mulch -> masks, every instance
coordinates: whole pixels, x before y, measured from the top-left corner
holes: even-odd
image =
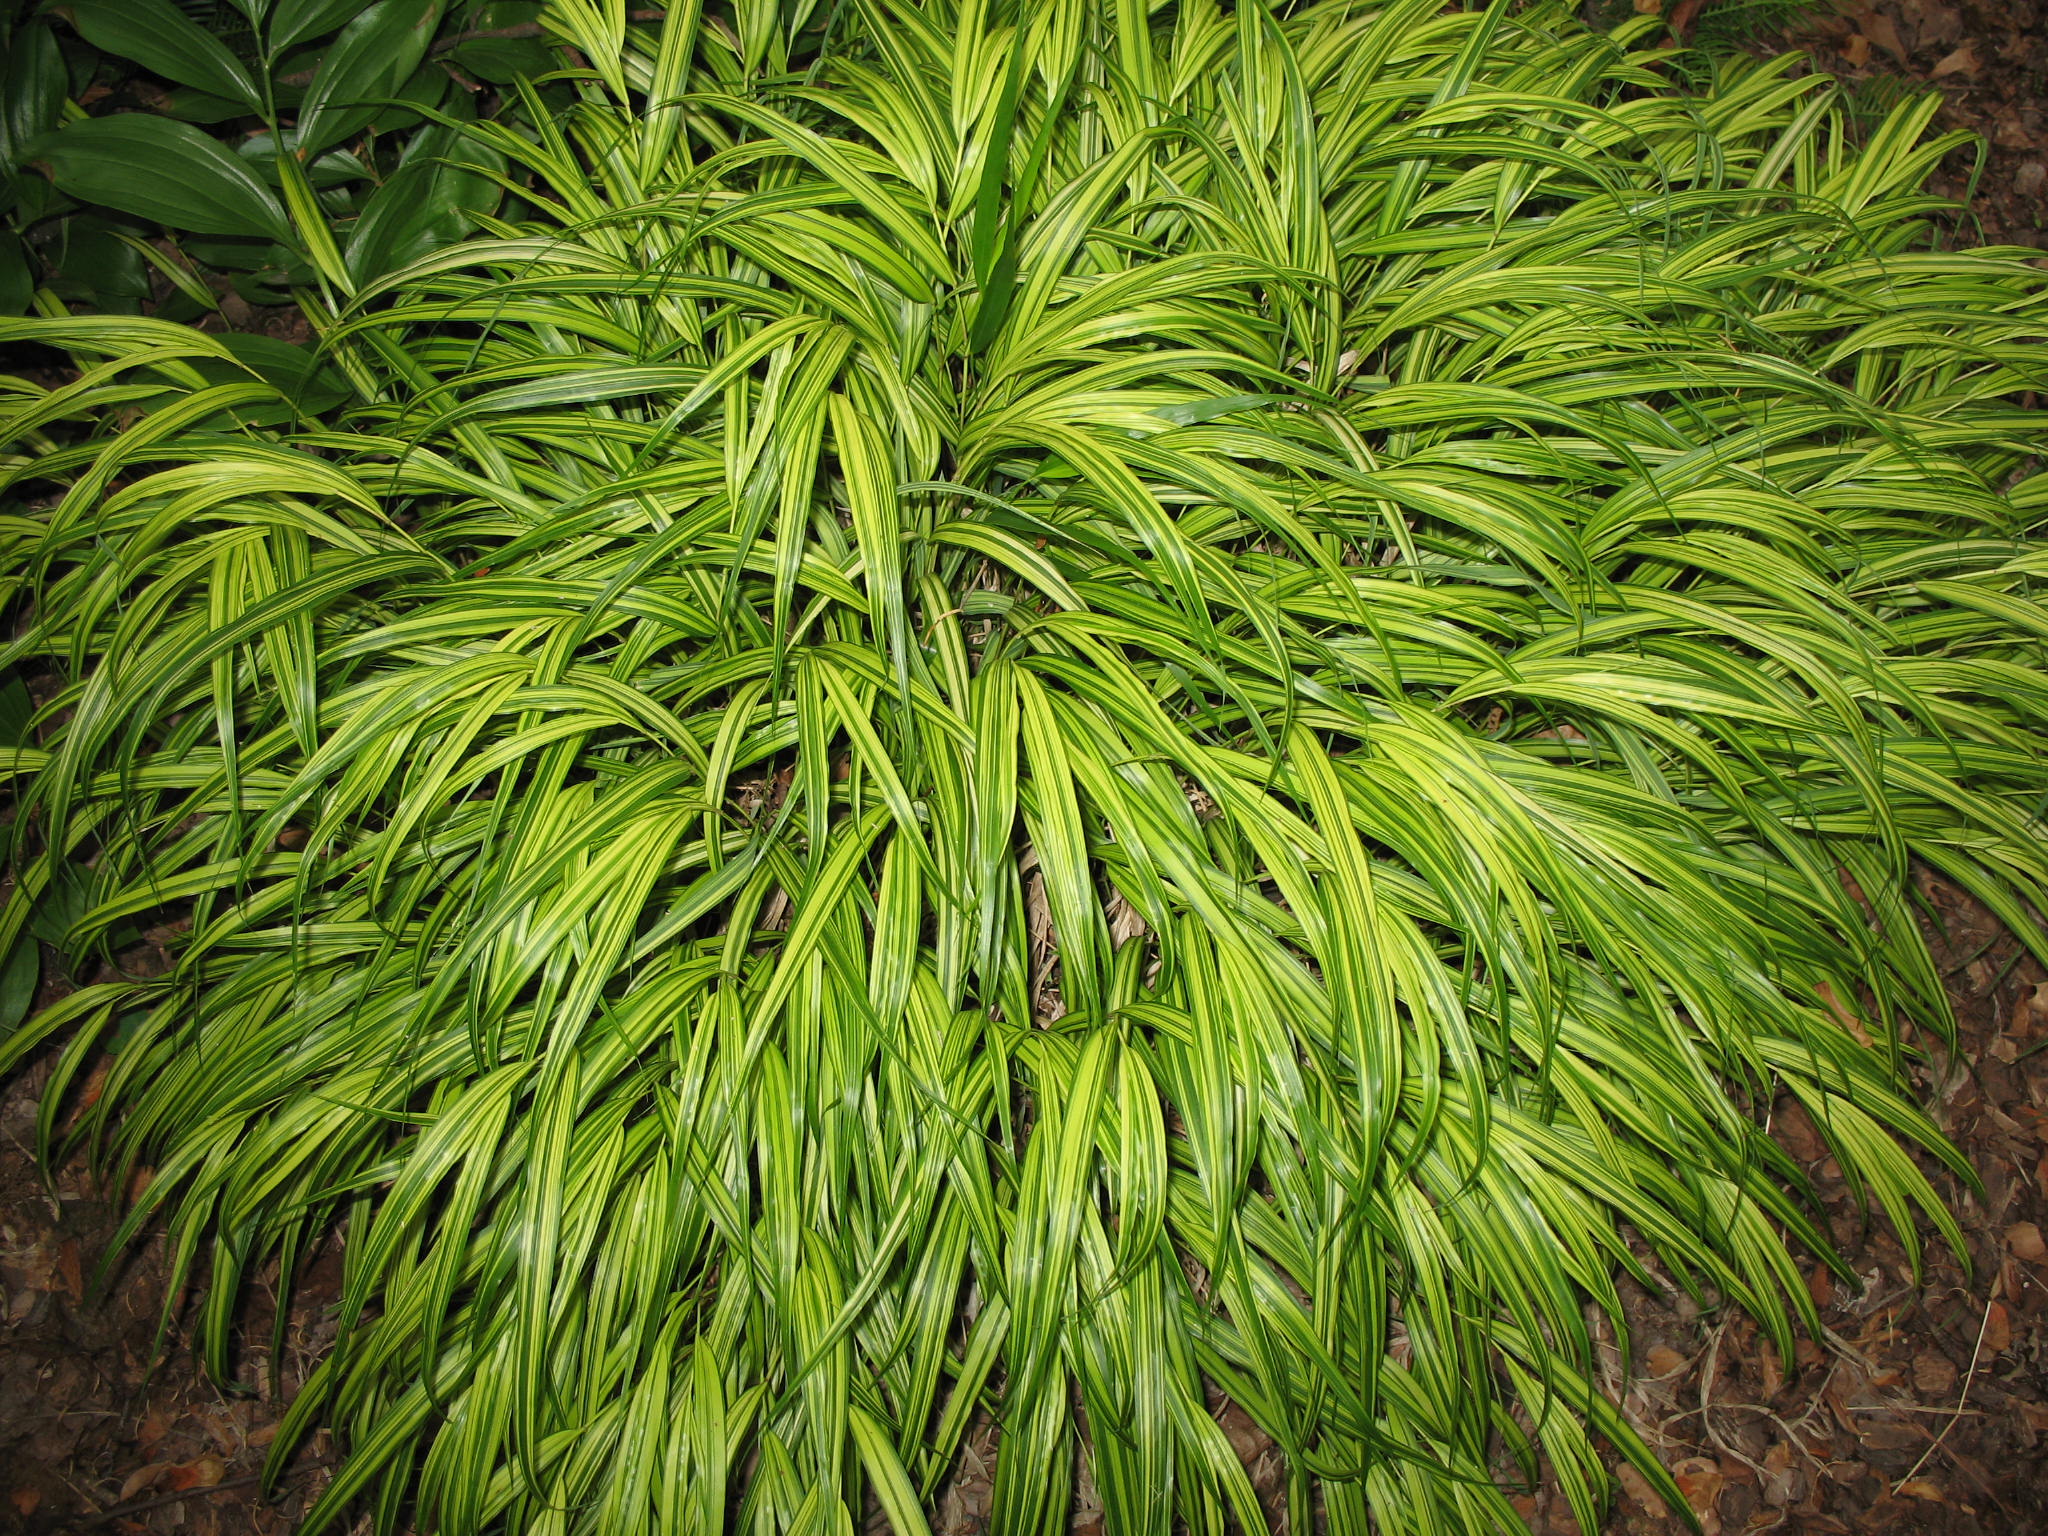
[[[1850,87],[1852,100],[1870,120],[1908,95],[1933,85],[1945,99],[1936,127],[1968,129],[1986,142],[1981,168],[1973,154],[1955,156],[1936,181],[1936,190],[1971,201],[1973,220],[1966,235],[1984,242],[2048,248],[2048,0],[1842,0],[1835,12],[1756,40],[1758,52],[1804,51],[1812,67],[1834,74]]]
[[[1995,919],[1950,883],[1923,873],[1919,885],[1960,1028],[1954,1046],[1924,1039],[1911,1077],[1942,1130],[1967,1154],[1984,1187],[1974,1192],[1944,1172],[1933,1179],[1963,1227],[1968,1263],[1931,1244],[1919,1276],[1890,1225],[1857,1200],[1803,1110],[1781,1100],[1772,1131],[1806,1168],[1821,1194],[1834,1241],[1856,1273],[1846,1284],[1816,1262],[1802,1266],[1825,1327],[1784,1359],[1746,1316],[1696,1308],[1685,1295],[1635,1291],[1625,1298],[1635,1357],[1623,1411],[1674,1474],[1707,1536],[1747,1532],[1993,1536],[2048,1530],[2048,1083],[2048,975]],[[1612,1536],[1679,1536],[1685,1529],[1632,1469],[1621,1469]],[[1537,1533],[1577,1530],[1552,1488],[1523,1498]]]

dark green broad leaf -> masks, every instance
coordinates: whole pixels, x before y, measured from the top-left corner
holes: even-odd
[[[187,124],[152,116],[128,114],[77,122],[32,144],[30,154],[49,166],[52,179],[68,194],[179,229],[198,233],[268,237],[289,243],[296,238],[283,208],[248,167],[214,139]]]
[[[283,257],[282,248],[277,242],[258,239],[217,239],[190,238],[180,241],[180,248],[193,260],[203,266],[226,271],[251,272],[279,264]]]
[[[469,17],[468,26],[479,31],[505,32],[513,28],[537,26],[547,7],[544,0],[487,0]]]
[[[473,142],[452,126],[438,125],[422,132],[408,149],[406,159],[386,183],[367,202],[348,243],[344,257],[358,282],[368,283],[468,234],[480,215],[496,211],[500,197],[500,186],[485,172],[503,170],[502,156]]]
[[[0,232],[0,315],[20,315],[27,311],[35,289],[34,272],[28,255],[20,239],[10,232]]]
[[[295,130],[286,130],[276,137],[267,132],[253,134],[238,145],[238,152],[272,187],[281,184],[276,163],[281,145],[284,153],[295,153],[299,137]],[[320,156],[307,167],[308,178],[317,191],[369,178],[371,171],[356,155],[345,150],[334,150]]]
[[[56,865],[29,921],[29,932],[35,938],[61,949],[70,930],[91,906],[91,885],[88,871],[67,860]]]
[[[268,336],[229,332],[216,338],[238,359],[234,362],[216,359],[184,359],[183,364],[197,372],[207,384],[246,384],[252,372],[279,392],[277,398],[243,402],[197,424],[197,430],[230,431],[238,427],[272,427],[323,414],[348,400],[352,393],[343,375],[304,348]]]
[[[274,265],[254,272],[237,272],[229,275],[229,284],[235,294],[251,305],[261,307],[277,307],[291,303],[291,295],[285,283],[285,272]]]
[[[303,42],[317,39],[363,12],[362,0],[279,0],[270,20],[269,45],[274,54]]]
[[[557,66],[554,57],[546,45],[535,38],[474,38],[457,46],[448,56],[452,62],[475,79],[494,84],[508,84],[519,78],[529,78],[550,72]]]
[[[243,366],[279,390],[300,415],[319,415],[348,399],[352,393],[342,373],[307,349],[272,337],[230,332],[216,338]]]
[[[300,106],[298,127],[304,151],[312,154],[339,141],[371,120],[380,104],[394,97],[423,60],[442,12],[442,0],[380,0],[344,29],[328,51]]]
[[[96,47],[132,61],[168,79],[220,97],[242,100],[252,111],[261,109],[261,95],[244,67],[217,38],[191,20],[167,0],[70,0],[68,8],[77,31]]]
[[[1270,394],[1235,394],[1172,404],[1156,408],[1153,414],[1177,426],[1193,425],[1225,415],[1256,409],[1286,398]]]
[[[34,744],[29,740],[28,727],[34,711],[33,701],[25,684],[19,677],[10,677],[0,688],[0,747],[11,748]]]
[[[448,70],[437,62],[430,60],[414,72],[397,90],[389,103],[368,110],[367,131],[378,134],[408,133],[425,121],[421,108],[460,117],[473,117],[474,113],[468,92],[452,90],[453,80]]]
[[[20,934],[0,971],[0,1036],[12,1030],[25,1018],[32,1007],[40,980],[40,952],[36,938],[25,932]]]
[[[218,123],[249,115],[249,109],[246,103],[189,88],[180,88],[166,93],[154,106],[157,111],[182,121],[205,124]]]
[[[149,265],[135,248],[119,238],[116,225],[92,213],[79,213],[63,221],[43,252],[51,271],[51,286],[61,299],[115,312],[134,313],[151,293]]]
[[[4,204],[12,226],[18,230],[26,230],[46,219],[77,208],[77,200],[67,196],[43,175],[20,173],[10,176],[0,176],[0,204]]]
[[[0,165],[12,169],[22,150],[32,141],[58,125],[67,91],[68,75],[57,39],[48,26],[32,24],[19,27],[8,41],[4,63],[0,65]]]

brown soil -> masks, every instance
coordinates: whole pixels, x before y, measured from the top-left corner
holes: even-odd
[[[1890,1226],[1866,1217],[1803,1112],[1781,1103],[1772,1129],[1813,1175],[1828,1209],[1833,1237],[1858,1277],[1845,1285],[1817,1264],[1803,1265],[1825,1326],[1819,1340],[1801,1338],[1786,1361],[1745,1317],[1701,1313],[1685,1299],[1635,1293],[1629,1303],[1635,1373],[1623,1401],[1627,1416],[1674,1472],[1707,1536],[1758,1531],[1999,1536],[2048,1530],[2048,1140],[2048,976],[1986,912],[1942,880],[1922,877],[1921,889],[1939,922],[1936,950],[1960,1024],[1956,1051],[1935,1046],[1911,1072],[1924,1103],[1980,1174],[1981,1197],[1944,1174],[1934,1180],[1962,1223],[1970,1267],[1934,1248],[1919,1279]],[[1607,1530],[1615,1536],[1678,1536],[1684,1528],[1629,1469]],[[1538,1533],[1576,1530],[1546,1489],[1525,1501]]]
[[[1814,67],[1834,74],[1852,86],[1852,99],[1872,120],[1909,91],[1934,85],[1946,98],[1937,127],[1967,129],[1985,140],[1986,152],[1980,171],[1973,156],[1957,156],[1937,182],[1937,189],[1962,199],[1975,190],[1972,209],[1983,242],[2048,248],[2048,0],[1836,0],[1792,27],[1756,40],[1759,52],[1804,51]]]
[[[1917,1089],[1981,1175],[1981,1198],[1944,1174],[1935,1181],[1961,1218],[1971,1267],[1934,1250],[1919,1281],[1892,1229],[1865,1216],[1797,1106],[1779,1106],[1773,1130],[1811,1172],[1857,1280],[1843,1285],[1818,1264],[1804,1266],[1826,1328],[1784,1361],[1746,1317],[1701,1310],[1681,1294],[1631,1293],[1632,1371],[1623,1401],[1627,1416],[1673,1471],[1709,1536],[1760,1531],[1990,1536],[2048,1530],[2048,984],[2045,973],[1987,913],[1942,880],[1920,881],[1961,1028],[1955,1052],[1937,1046],[1912,1070]],[[90,1532],[284,1536],[324,1482],[332,1452],[324,1434],[298,1450],[271,1497],[258,1482],[284,1404],[333,1337],[325,1315],[340,1291],[337,1256],[325,1254],[300,1282],[274,1362],[270,1342],[273,1295],[259,1284],[227,1386],[208,1381],[174,1323],[162,1353],[155,1348],[169,1266],[163,1238],[150,1240],[94,1294],[90,1269],[114,1228],[115,1208],[74,1159],[45,1182],[31,1152],[48,1054],[0,1095],[0,1536],[55,1536]],[[985,1527],[995,1434],[983,1424],[937,1510],[939,1536],[976,1536]],[[1632,1470],[1622,1469],[1610,1536],[1680,1536],[1684,1529]],[[1277,1493],[1279,1468],[1267,1441],[1232,1404],[1217,1412],[1264,1490]],[[1577,1531],[1556,1491],[1545,1486],[1516,1499],[1538,1536]],[[1102,1524],[1084,1490],[1074,1533],[1095,1536]],[[163,963],[147,950],[124,958],[124,968]],[[1615,1351],[1608,1383],[1620,1391],[1624,1376]]]
[[[289,1316],[282,1347],[273,1363],[270,1325],[275,1297],[262,1286],[249,1299],[246,1339],[231,1361],[236,1383],[209,1382],[175,1321],[159,1344],[169,1272],[169,1247],[160,1234],[142,1244],[104,1278],[93,1273],[116,1228],[121,1206],[92,1182],[81,1158],[70,1159],[45,1180],[34,1158],[40,1092],[55,1057],[47,1050],[0,1094],[0,1536],[167,1533],[183,1536],[285,1536],[318,1490],[333,1452],[324,1431],[297,1451],[269,1497],[258,1481],[284,1406],[334,1336],[321,1314],[339,1296],[340,1266],[331,1253],[313,1263]],[[163,965],[161,950],[123,957],[126,967]],[[69,988],[46,981],[42,1002]]]

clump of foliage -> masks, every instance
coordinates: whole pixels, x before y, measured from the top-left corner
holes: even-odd
[[[512,82],[544,75],[553,62],[537,35],[541,3],[533,0],[86,0],[42,8],[15,0],[0,6],[0,315],[29,312],[39,288],[58,301],[110,313],[138,313],[149,301],[163,318],[197,319],[230,291],[249,304],[280,306],[322,283],[337,264],[364,282],[472,229],[476,215],[498,209],[497,161],[453,125],[521,99]],[[557,108],[571,100],[566,86],[537,86],[541,98]]]
[[[360,403],[318,420],[202,335],[145,319],[45,317],[0,327],[78,358],[76,383],[12,388],[4,429],[12,667],[52,679],[12,769],[17,880],[0,945],[38,917],[79,957],[115,952],[124,924],[189,915],[168,975],[85,986],[15,1032],[1,1060],[62,1037],[43,1130],[54,1137],[85,1069],[112,1056],[75,1129],[116,1175],[153,1170],[126,1232],[165,1222],[215,1371],[249,1276],[346,1233],[340,1336],[278,1440],[331,1423],[350,1450],[312,1525],[368,1496],[381,1521],[443,1532],[851,1531],[878,1509],[914,1533],[972,1431],[997,1429],[994,1530],[1064,1530],[1082,1455],[1113,1531],[1262,1529],[1267,1517],[1211,1406],[1234,1400],[1285,1453],[1290,1529],[1513,1530],[1494,1457],[1546,1458],[1588,1524],[1605,1490],[1597,1436],[1676,1496],[1596,1383],[1593,1314],[1619,1318],[1618,1272],[1749,1310],[1780,1340],[1816,1322],[1796,1254],[1833,1263],[1798,1168],[1761,1128],[1778,1095],[1804,1103],[1848,1176],[1902,1231],[1956,1236],[1914,1154],[1963,1168],[1904,1094],[1898,1027],[1947,1024],[1907,877],[1918,860],[1969,888],[2040,950],[2044,733],[2041,355],[2048,274],[2017,250],[1941,250],[1927,101],[1852,145],[1835,87],[1770,64],[1727,68],[1709,96],[1673,91],[1643,25],[1600,36],[1557,7],[974,0],[627,15],[597,0],[548,7],[574,109],[465,130],[532,211],[376,282],[337,272],[322,342]]]

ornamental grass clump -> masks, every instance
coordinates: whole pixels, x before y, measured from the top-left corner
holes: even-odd
[[[166,975],[83,986],[12,1034],[5,1062],[62,1039],[44,1117],[120,1179],[152,1170],[123,1236],[163,1225],[203,1357],[231,1377],[231,1328],[253,1276],[340,1242],[339,1340],[294,1403],[275,1457],[324,1424],[348,1450],[309,1527],[367,1501],[383,1529],[586,1533],[923,1531],[970,1435],[995,1447],[992,1531],[1064,1531],[1084,1464],[1111,1532],[1519,1530],[1501,1469],[1546,1462],[1589,1527],[1605,1493],[1602,1441],[1678,1495],[1597,1382],[1594,1318],[1620,1319],[1619,1275],[1749,1311],[1780,1344],[1817,1323],[1800,1265],[1835,1263],[1801,1170],[1763,1130],[1774,1101],[1797,1100],[1874,1214],[1960,1243],[1922,1167],[1965,1168],[1906,1095],[1900,1028],[1948,1026],[1908,879],[1918,863],[1969,889],[2039,952],[2048,774],[2042,368],[2048,274],[2022,250],[1943,250],[1929,98],[1855,141],[1832,83],[1744,62],[1699,96],[1673,90],[1646,26],[1588,33],[1560,6],[1079,0],[624,10],[552,0],[545,19],[578,105],[464,128],[514,200],[476,236],[359,288],[317,227],[309,305],[350,400],[317,418],[206,335],[143,319],[49,316],[0,328],[78,359],[75,383],[11,385],[4,437],[12,666],[48,689],[12,770],[16,882],[1,940],[35,919],[77,957],[117,955],[131,926],[189,919]],[[1227,1398],[1273,1439],[1287,1470],[1272,1512],[1213,1415]]]

